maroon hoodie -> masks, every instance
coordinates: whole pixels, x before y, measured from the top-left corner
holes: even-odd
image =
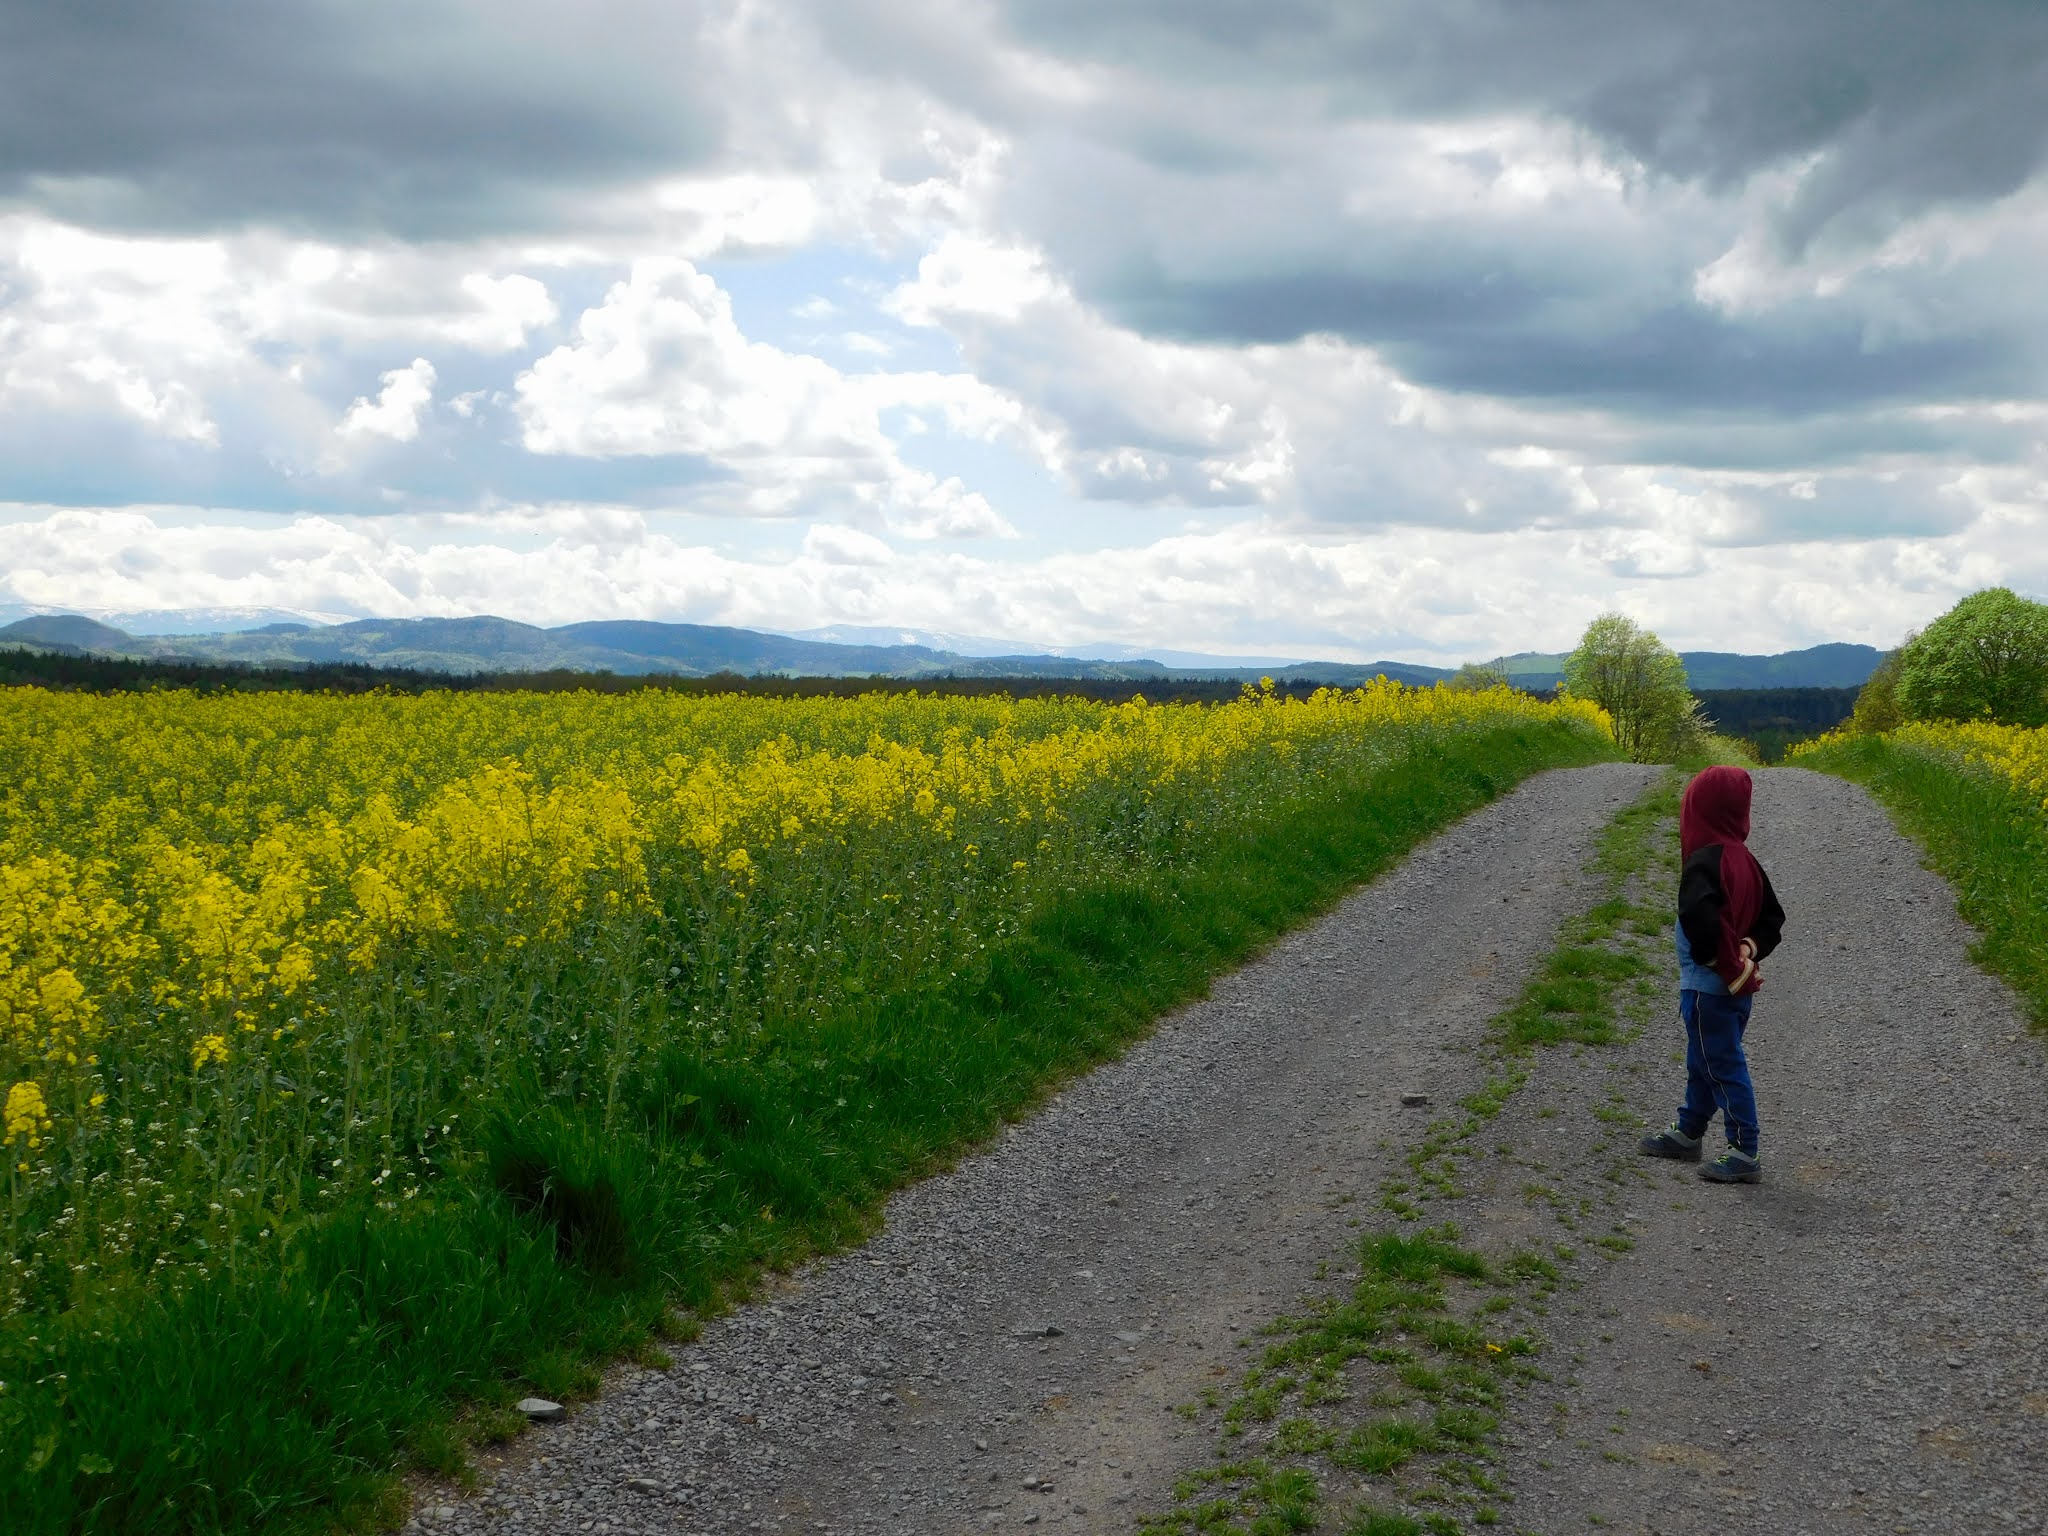
[[[1730,765],[1704,769],[1686,787],[1679,814],[1682,867],[1679,897],[1679,919],[1695,958],[1713,969],[1733,991],[1754,991],[1760,980],[1745,980],[1741,941],[1751,940],[1759,961],[1773,951],[1781,939],[1785,916],[1765,871],[1745,845],[1750,828],[1752,781],[1747,771]]]

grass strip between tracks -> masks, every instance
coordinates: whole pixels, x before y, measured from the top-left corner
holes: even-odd
[[[1981,932],[1971,956],[2006,980],[2022,995],[2036,1028],[2048,1031],[2048,811],[2008,781],[1957,756],[1921,751],[1873,735],[1832,738],[1799,754],[1797,765],[1829,772],[1864,786],[1888,809],[1898,827],[1922,847],[1932,867],[1955,888],[1962,914]]]
[[[1221,1442],[1216,1461],[1181,1479],[1172,1508],[1139,1520],[1141,1536],[1202,1532],[1257,1536],[1339,1529],[1347,1536],[1447,1536],[1500,1523],[1510,1493],[1489,1470],[1501,1421],[1516,1392],[1543,1370],[1539,1326],[1551,1295],[1588,1252],[1616,1259],[1634,1246],[1621,1223],[1601,1224],[1602,1200],[1543,1179],[1523,1184],[1522,1198],[1550,1210],[1568,1240],[1491,1254],[1469,1245],[1454,1223],[1430,1221],[1432,1204],[1465,1193],[1480,1136],[1528,1081],[1531,1052],[1549,1048],[1595,1049],[1620,1043],[1649,1023],[1669,993],[1664,976],[1676,873],[1675,816],[1684,774],[1675,770],[1609,823],[1589,866],[1601,886],[1596,904],[1573,920],[1515,1002],[1493,1020],[1484,1052],[1488,1079],[1451,1114],[1433,1121],[1380,1194],[1385,1220],[1355,1219],[1365,1229],[1343,1267],[1347,1282],[1294,1315],[1276,1319],[1240,1346],[1258,1353],[1233,1394],[1212,1390],[1182,1411],[1214,1422]],[[1611,1101],[1594,1111],[1601,1127],[1587,1163],[1604,1190],[1629,1179],[1638,1125],[1629,1110]]]
[[[888,1192],[945,1164],[1072,1075],[1121,1051],[1159,1016],[1440,829],[1540,770],[1607,759],[1612,749],[1580,729],[1546,723],[1494,730],[1421,752],[1245,827],[1169,874],[1071,892],[939,989],[877,1005],[770,1058],[709,1062],[678,1057],[644,1091],[645,1114],[608,1134],[573,1107],[543,1102],[503,1112],[486,1172],[466,1194],[391,1213],[338,1211],[277,1273],[255,1269],[8,1340],[0,1390],[0,1490],[9,1536],[81,1531],[163,1532],[304,1530],[389,1523],[403,1514],[405,1470],[464,1477],[469,1444],[518,1432],[512,1401],[530,1390],[567,1400],[593,1392],[607,1359],[658,1356],[660,1339],[692,1331],[692,1316],[732,1302],[762,1272],[853,1241],[871,1229]]]

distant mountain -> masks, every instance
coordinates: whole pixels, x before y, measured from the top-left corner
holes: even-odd
[[[842,644],[900,644],[917,645],[970,657],[984,657],[1038,654],[1028,643],[948,632],[899,627],[835,625],[788,633],[794,638]],[[1151,661],[1174,670],[1238,670],[1257,669],[1278,676],[1274,669],[1304,666],[1356,664],[1320,664],[1293,657],[1224,655],[1104,642],[1046,648],[1043,654],[1072,659],[1111,661]]]
[[[941,675],[1047,677],[1123,680],[1168,676],[1169,668],[1152,659],[1092,660],[1045,654],[970,656],[916,644],[848,644],[806,639],[730,627],[633,621],[593,621],[548,629],[499,618],[361,620],[317,627],[287,620],[237,632],[202,635],[136,635],[78,615],[37,615],[0,628],[0,641],[65,651],[157,659],[184,659],[266,665],[345,663],[453,672],[562,670],[700,676],[715,673],[916,677]],[[1362,668],[1331,663],[1272,669],[1274,673],[1336,683],[1364,682],[1380,672],[1410,683],[1432,681],[1442,672],[1389,662]],[[1259,668],[1201,669],[1199,676],[1256,678]]]
[[[135,642],[135,638],[120,630],[83,616],[73,614],[34,615],[0,628],[0,639],[8,639],[70,651],[94,651],[118,654]]]
[[[1828,643],[1801,650],[1760,657],[1707,651],[1682,653],[1691,687],[1697,690],[1803,688],[1860,688],[1875,669],[1884,652],[1861,644]]]
[[[967,652],[899,639],[879,644],[855,636],[898,637],[918,631],[839,631],[845,639],[806,638],[731,627],[620,620],[542,628],[496,617],[372,619],[318,625],[290,618],[218,633],[137,634],[79,614],[36,614],[0,628],[0,643],[104,655],[276,665],[348,663],[444,672],[603,671],[626,675],[657,673],[697,676],[719,673],[846,676],[1066,677],[1114,681],[1170,676],[1230,680],[1272,675],[1276,680],[1358,686],[1381,676],[1424,686],[1450,676],[1450,670],[1409,663],[1272,662],[1171,651],[1145,656]],[[1857,687],[1873,669],[1881,653],[1868,646],[1833,644],[1775,656],[1684,653],[1695,689]],[[1501,660],[1516,684],[1541,691],[1558,681],[1563,657],[1552,653],[1522,653]]]
[[[132,636],[205,635],[247,631],[281,623],[290,623],[311,627],[347,622],[350,616],[310,610],[270,607],[236,607],[231,606],[175,609],[88,610],[86,615]],[[0,625],[21,618],[45,616],[77,616],[72,612],[31,605],[0,603]]]
[[[1866,644],[1826,643],[1810,648],[1771,655],[1754,655],[1709,651],[1679,652],[1693,690],[1861,687],[1884,653]],[[1517,685],[1541,690],[1561,682],[1564,654],[1528,652],[1497,659]]]

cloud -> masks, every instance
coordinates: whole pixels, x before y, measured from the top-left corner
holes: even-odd
[[[335,430],[345,438],[377,437],[404,444],[418,437],[421,417],[430,405],[436,376],[434,366],[425,358],[416,358],[406,367],[385,372],[381,377],[382,389],[375,401],[358,396]]]
[[[726,476],[734,491],[729,509],[759,516],[794,516],[826,511],[878,517],[894,530],[912,537],[1004,536],[1015,531],[990,503],[955,477],[938,477],[907,465],[883,422],[884,412],[905,411],[936,419],[951,430],[992,437],[1018,414],[1011,403],[970,376],[921,373],[844,374],[820,359],[749,340],[735,323],[728,295],[687,260],[644,259],[578,321],[576,338],[538,359],[515,383],[523,446],[536,454],[605,459],[670,453],[702,459]]]
[[[450,0],[410,8],[396,31],[378,11],[342,4],[220,0],[179,16],[136,0],[102,0],[73,6],[10,5],[0,75],[0,189],[67,217],[142,228],[212,228],[253,222],[307,231],[440,236],[546,226],[593,188],[707,162],[721,144],[721,109],[701,82],[719,79],[712,18],[696,7],[621,0],[571,10],[520,0],[485,8]]]
[[[175,21],[130,0],[9,9],[0,57],[0,479],[14,498],[90,510],[0,563],[5,580],[119,583],[72,544],[87,528],[203,589],[234,538],[279,554],[276,578],[397,610],[584,603],[589,614],[658,608],[635,559],[700,611],[990,631],[996,614],[1043,637],[1176,642],[1449,648],[1610,595],[1686,623],[1686,601],[1779,635],[1826,615],[1869,631],[1973,574],[2014,581],[2037,568],[2048,303],[2037,273],[2048,234],[2048,11],[1986,0],[1742,0],[1691,9],[1588,0],[975,1],[609,0],[583,10],[422,0],[398,34],[361,7],[220,0]],[[1827,580],[1868,588],[1870,615],[1824,600]],[[1732,581],[1786,606],[1778,616],[1714,595]],[[140,532],[106,520],[122,504],[167,507]],[[539,547],[561,562],[552,597],[532,597]]]
[[[899,554],[862,531],[814,525],[795,551],[738,556],[630,509],[534,509],[500,515],[496,540],[479,540],[476,522],[426,518],[303,518],[254,526],[166,510],[8,509],[11,560],[0,601],[112,609],[206,605],[403,616],[488,612],[544,624],[603,615],[787,629],[886,623],[1003,636],[1041,645],[1115,642],[1217,652],[1256,649],[1348,660],[1413,659],[1447,664],[1515,649],[1566,646],[1596,613],[1620,607],[1682,647],[1767,651],[1844,638],[1888,645],[1972,589],[2000,580],[2048,596],[2048,514],[2032,506],[1984,505],[1969,528],[1943,536],[1784,544],[1769,561],[1749,550],[1689,540],[1681,518],[1635,535],[1571,528],[1510,534],[1395,529],[1335,537],[1245,526],[1022,559],[985,559],[926,545]]]
[[[1792,233],[1810,235],[1831,220],[1878,207],[1894,215],[1947,199],[1991,200],[2016,190],[2039,167],[2048,136],[2048,14],[1989,0],[1930,7],[1911,0],[1738,0],[1710,7],[1633,6],[1608,0],[1481,0],[1455,6],[1412,0],[1357,6],[1341,0],[1288,0],[1250,8],[1227,0],[1149,0],[1109,7],[1078,0],[1010,0],[1001,8],[1008,38],[1076,65],[1084,60],[1111,77],[1116,103],[1137,130],[1165,92],[1144,87],[1180,82],[1207,96],[1226,88],[1270,97],[1286,87],[1302,108],[1333,118],[1469,119],[1508,115],[1565,122],[1656,175],[1722,189],[1790,163],[1806,169],[1788,204]]]
[[[806,533],[801,547],[804,555],[829,564],[876,567],[888,565],[895,557],[889,546],[881,540],[859,530],[831,524],[815,524]]]

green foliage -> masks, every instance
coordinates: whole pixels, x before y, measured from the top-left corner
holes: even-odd
[[[2048,725],[2048,605],[2024,599],[2004,587],[1972,594],[1936,620],[1901,650],[1896,691],[1898,704],[1908,719],[1982,721],[2031,727]]]
[[[1462,665],[1444,685],[1456,691],[1483,692],[1493,688],[1513,686],[1504,661],[1497,660],[1483,663],[1474,662]]]
[[[1859,695],[1855,688],[1789,687],[1760,689],[1698,690],[1696,695],[1716,731],[1752,744],[1758,757],[1765,763],[1780,762],[1792,745],[1818,736],[1848,720]]]
[[[688,695],[790,698],[853,697],[877,692],[952,697],[1081,697],[1121,704],[1141,695],[1151,702],[1222,703],[1241,695],[1242,675],[1144,673],[1126,678],[1093,678],[1052,675],[907,677],[836,675],[618,673],[560,668],[527,672],[451,672],[353,662],[264,665],[225,661],[142,659],[59,652],[0,641],[0,687],[39,687],[50,691],[104,693],[188,690],[203,694],[227,692],[280,692],[354,694],[382,691],[409,694],[449,692],[520,693],[594,692],[612,694],[652,691]],[[1305,698],[1327,684],[1307,670],[1284,672],[1275,679],[1275,691],[1290,698]],[[1361,669],[1332,665],[1333,680]]]
[[[1857,734],[1873,735],[1892,730],[1904,723],[1906,717],[1897,697],[1903,656],[1915,637],[1909,636],[1905,646],[1887,652],[1856,697],[1851,719],[1852,728]]]
[[[1564,664],[1565,684],[1574,695],[1596,701],[1612,715],[1617,739],[1624,753],[1637,762],[1668,761],[1687,752],[1706,731],[1699,704],[1689,690],[1684,663],[1658,637],[1622,614],[1608,614],[1594,620]]]

